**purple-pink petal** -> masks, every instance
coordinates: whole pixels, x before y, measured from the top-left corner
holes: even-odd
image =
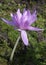
[[[24,24],[24,25],[28,26],[26,25],[30,25],[31,19],[31,15],[30,10],[27,10],[27,19]]]
[[[36,9],[32,15],[30,12],[30,10],[26,10],[23,12],[22,21],[23,23],[21,24],[26,24],[27,22],[27,25],[30,25],[34,23],[37,19],[36,11]]]
[[[21,14],[20,9],[17,10],[17,16],[20,23],[20,21],[22,16],[22,12]]]
[[[23,14],[21,20],[21,25],[25,26],[23,25],[29,25],[29,22],[31,18],[30,19],[31,14],[29,10],[25,10],[24,8]]]
[[[19,27],[19,25],[20,25],[18,21],[19,21],[17,15],[16,14],[12,14],[11,12],[11,17],[13,22],[15,25],[15,26]]]
[[[28,18],[27,13],[27,12],[26,10],[23,14],[22,19],[24,24],[26,22]]]
[[[28,21],[27,21],[29,24],[30,25],[34,23],[37,19],[36,11],[36,9],[32,15],[29,10],[28,13]]]
[[[27,35],[26,31],[22,30],[21,33],[21,37],[23,41],[23,42],[27,47],[29,45]]]
[[[37,19],[36,10],[35,10],[31,17],[30,25],[34,23]]]
[[[27,30],[36,31],[43,31],[45,29],[36,28],[38,27],[27,26],[26,28]]]
[[[4,22],[10,25],[14,26],[14,23],[11,21],[7,20],[3,18],[1,18]]]

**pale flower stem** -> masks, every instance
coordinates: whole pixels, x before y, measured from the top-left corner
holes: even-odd
[[[16,43],[15,44],[12,52],[10,57],[10,61],[12,61],[14,54],[15,51],[20,39],[20,35],[17,39]]]

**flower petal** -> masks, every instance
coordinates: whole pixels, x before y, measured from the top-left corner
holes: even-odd
[[[4,22],[10,25],[14,26],[14,23],[11,21],[9,21],[3,18],[1,18]]]
[[[30,25],[31,17],[31,15],[30,10],[27,10],[27,16],[26,14],[27,20],[25,21],[25,25]]]
[[[33,14],[31,16],[29,23],[30,25],[34,23],[37,19],[36,10],[35,10]]]
[[[10,16],[11,15],[13,23],[18,27],[19,27],[19,24],[18,19],[16,14],[12,14],[11,12]]]
[[[26,22],[28,18],[27,16],[27,12],[26,9],[23,13],[22,19],[24,24]]]
[[[21,25],[23,26],[28,25],[28,17],[29,19],[28,13],[26,9],[25,10],[24,8],[23,13],[21,20]]]
[[[26,20],[25,24],[28,23],[28,25],[30,25],[34,23],[37,19],[36,11],[36,9],[32,15],[30,12],[30,10],[27,10],[27,16],[26,14],[27,18],[27,21]]]
[[[29,26],[28,25],[27,30],[36,31],[43,31],[45,29],[41,29],[36,27]]]
[[[28,40],[26,31],[22,30],[21,32],[21,36],[23,41],[26,46],[28,46],[29,42],[28,44]]]
[[[21,19],[22,15],[20,11],[20,9],[17,10],[17,14],[19,21]]]
[[[13,15],[14,14],[10,13],[10,16],[13,17]]]
[[[26,25],[27,22],[27,25],[30,25],[34,23],[37,19],[36,11],[36,9],[32,15],[30,12],[30,10],[25,11],[27,10],[25,10],[23,14],[23,20]]]

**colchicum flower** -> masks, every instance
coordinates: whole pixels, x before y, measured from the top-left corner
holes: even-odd
[[[20,13],[20,9],[18,9],[16,13],[17,14],[12,14],[11,12],[11,15],[12,21],[9,21],[3,18],[2,19],[4,22],[15,27],[15,30],[17,30],[21,32],[21,37],[23,41],[23,43],[27,46],[29,44],[27,36],[26,30],[36,31],[40,31],[44,29],[37,28],[32,26],[31,25],[37,20],[36,9],[32,15],[30,12],[30,10],[24,10],[22,15],[21,11]]]

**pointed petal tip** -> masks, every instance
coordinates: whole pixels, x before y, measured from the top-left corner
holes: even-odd
[[[18,20],[20,20],[22,16],[22,14],[19,8],[16,13],[18,18]]]
[[[6,20],[4,18],[0,18],[4,21]]]
[[[29,42],[28,44],[25,44],[25,46],[29,46]]]
[[[10,16],[13,17],[13,15],[14,14],[10,13]]]
[[[2,18],[1,18],[4,22],[8,24],[9,23],[6,19]]]
[[[28,25],[27,30],[36,31],[44,31],[44,29],[36,28],[38,27],[29,26]]]
[[[4,22],[10,25],[14,26],[14,23],[11,21],[7,20],[3,18],[1,18]]]
[[[44,29],[40,29],[43,31],[44,31]]]
[[[17,13],[21,12],[20,11],[20,9],[18,7]]]
[[[40,29],[39,27],[38,31],[44,31],[44,29]]]
[[[34,12],[37,13],[36,9]]]

